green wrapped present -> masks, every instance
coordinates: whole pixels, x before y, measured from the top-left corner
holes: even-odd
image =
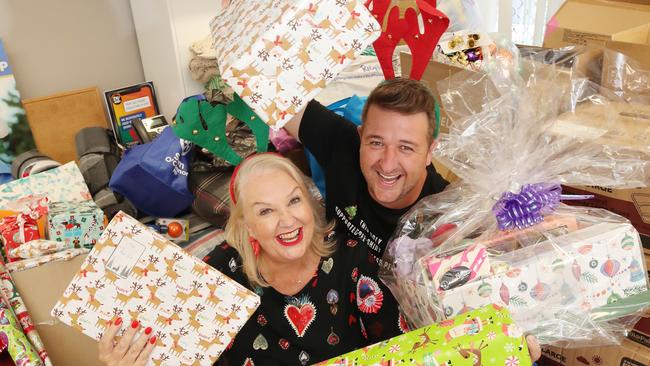
[[[480,365],[485,366],[528,366],[532,365],[523,333],[512,321],[507,308],[492,304],[463,314],[443,322],[419,329],[320,363],[318,365],[352,366],[357,365],[391,365],[464,366]]]

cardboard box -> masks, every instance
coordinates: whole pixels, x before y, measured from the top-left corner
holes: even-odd
[[[640,104],[612,103],[608,106],[601,106],[593,104],[579,106],[574,113],[568,113],[559,117],[551,130],[555,133],[569,136],[582,135],[592,135],[599,138],[594,140],[595,143],[615,146],[631,150],[643,159],[650,159],[650,106]],[[650,235],[650,187],[627,189],[613,189],[608,187],[592,186],[579,186],[575,187],[563,186],[563,192],[567,194],[594,194],[594,199],[575,201],[567,201],[566,203],[572,205],[603,208],[627,218],[641,234]],[[605,118],[610,115],[611,119]]]
[[[543,46],[547,48],[557,48],[572,45],[599,45],[615,49],[616,42],[626,42],[648,44],[640,41],[648,41],[638,37],[638,28],[650,24],[650,3],[643,4],[626,1],[577,0],[567,0],[549,21],[547,25]]]
[[[615,346],[569,349],[564,349],[553,347],[542,347],[542,357],[538,362],[538,366],[650,366],[650,349],[625,338],[620,346]]]
[[[543,46],[547,48],[557,48],[575,45],[586,46],[591,49],[581,56],[575,70],[588,77],[593,81],[608,87],[613,86],[608,81],[608,77],[612,75],[611,63],[604,57],[603,50],[607,49],[617,51],[634,59],[640,69],[650,70],[650,3],[642,0],[609,1],[595,0],[567,0],[550,20],[547,25]]]
[[[639,320],[632,330],[628,333],[627,337],[634,342],[647,348],[650,353],[650,309],[647,309],[643,317]]]
[[[438,62],[430,59],[421,79],[421,81],[427,83],[439,104],[440,102],[440,94],[445,90],[439,90],[438,86],[438,82],[466,69]],[[400,62],[402,75],[409,75],[412,67],[412,54],[403,51],[400,55]],[[447,115],[443,108],[441,108],[441,133],[448,132],[449,128],[448,116]]]
[[[54,262],[26,270],[11,273],[16,285],[54,365],[106,366],[98,360],[98,347],[96,341],[74,330],[51,316],[50,312],[73,277],[78,271],[86,256],[80,255],[68,261]]]
[[[594,186],[583,186],[577,187],[563,186],[563,194],[591,194],[595,197],[587,200],[573,201],[565,202],[570,205],[603,208],[613,212],[626,218],[630,221],[639,232],[645,235],[650,235],[650,188],[624,189],[614,189],[606,187]],[[646,250],[650,250],[647,241],[643,243]]]

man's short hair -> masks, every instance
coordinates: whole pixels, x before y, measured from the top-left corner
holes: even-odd
[[[426,84],[420,81],[404,78],[397,78],[385,81],[377,86],[370,94],[364,107],[362,114],[362,122],[366,120],[368,109],[372,104],[384,109],[397,112],[406,115],[410,115],[425,112],[428,118],[428,142],[432,143],[437,134],[438,126],[437,106],[434,95]]]

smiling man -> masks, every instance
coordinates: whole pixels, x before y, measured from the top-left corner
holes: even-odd
[[[448,183],[438,175],[431,163],[431,152],[434,145],[434,133],[436,128],[435,99],[427,86],[419,81],[399,78],[379,84],[368,97],[362,116],[362,126],[357,128],[353,123],[328,110],[316,101],[311,101],[303,111],[295,116],[285,127],[289,133],[300,140],[307,149],[314,155],[324,171],[326,188],[326,210],[328,218],[337,220],[336,233],[347,233],[349,246],[366,244],[377,258],[381,258],[387,242],[397,225],[399,218],[421,198],[442,191]]]

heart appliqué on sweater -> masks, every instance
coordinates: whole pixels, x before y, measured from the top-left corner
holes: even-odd
[[[303,301],[295,301],[292,303],[285,305],[284,314],[290,324],[298,337],[303,337],[307,329],[314,320],[316,315],[316,310],[313,304],[307,299],[303,299]]]

